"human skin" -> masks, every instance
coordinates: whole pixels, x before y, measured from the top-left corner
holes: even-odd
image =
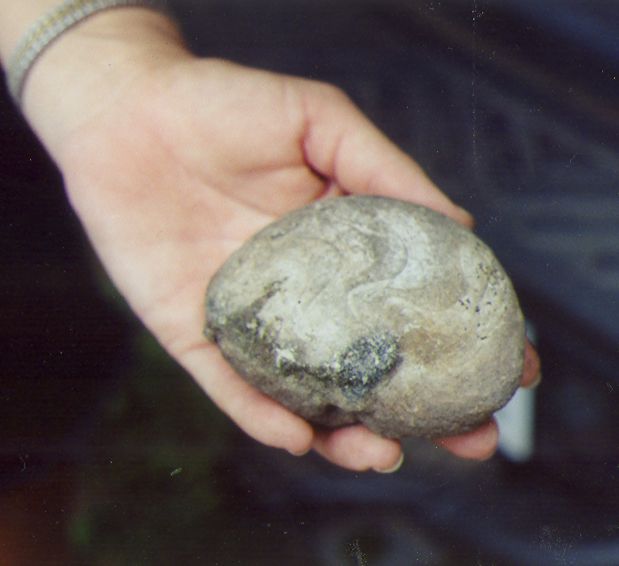
[[[92,16],[61,36],[36,62],[25,84],[22,112],[62,172],[67,195],[112,280],[138,316],[173,357],[180,362],[218,406],[250,436],[267,445],[301,455],[312,449],[334,464],[353,470],[391,471],[402,461],[399,441],[380,437],[359,425],[333,430],[317,429],[246,383],[223,359],[217,347],[202,337],[205,286],[220,264],[250,236],[282,214],[321,198],[332,198],[348,194],[377,194],[424,204],[470,227],[473,219],[441,193],[414,162],[380,133],[341,91],[329,85],[243,67],[222,60],[196,58],[186,48],[174,24],[163,15],[143,8],[118,8]],[[24,30],[39,16],[58,3],[54,0],[0,0],[0,56],[4,65]],[[493,420],[475,431],[436,442],[463,458],[485,459],[496,450],[498,431]],[[539,373],[538,355],[528,347],[522,384],[531,385]]]

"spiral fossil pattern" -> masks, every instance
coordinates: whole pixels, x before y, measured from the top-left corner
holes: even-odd
[[[289,214],[263,229],[232,255],[213,278],[207,290],[205,336],[217,343],[226,359],[247,380],[300,415],[321,425],[340,426],[360,421],[384,436],[438,436],[463,432],[483,422],[513,395],[522,371],[524,345],[524,322],[512,285],[491,251],[472,233],[436,212],[410,203],[378,197],[346,197],[321,201]]]

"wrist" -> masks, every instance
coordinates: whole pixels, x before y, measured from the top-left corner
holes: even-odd
[[[65,32],[42,52],[31,68],[24,86],[22,97],[22,111],[57,162],[63,142],[71,133],[102,113],[130,90],[131,84],[147,73],[176,60],[189,57],[175,24],[164,14],[151,9],[123,7],[103,11],[92,15]]]
[[[34,22],[37,21],[42,14],[47,13],[56,7],[61,0],[0,0],[0,59],[5,69],[9,60],[21,38],[25,35]]]

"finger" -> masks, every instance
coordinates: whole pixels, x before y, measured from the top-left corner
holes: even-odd
[[[345,196],[349,194],[334,180],[330,179],[327,180],[321,193],[317,196],[317,200]]]
[[[403,456],[399,442],[395,440],[383,438],[372,432],[362,425],[355,425],[333,430],[319,430],[315,433],[313,445],[314,450],[330,462],[353,471],[363,471],[371,469],[385,473],[395,471],[402,464]]]
[[[436,444],[446,449],[461,458],[479,460],[485,460],[491,457],[496,451],[498,444],[499,431],[496,423],[493,418],[492,420],[471,432],[456,436],[435,440]]]
[[[314,434],[311,426],[304,420],[253,387],[236,373],[225,361],[218,350],[212,344],[195,350],[184,355],[181,360],[183,364],[218,407],[230,417],[243,431],[256,440],[266,445],[284,449],[295,455],[303,454],[311,449]]]
[[[536,351],[528,340],[525,347],[525,356],[523,374],[521,385],[527,388],[533,388],[537,386],[541,380],[541,365],[539,357]]]
[[[414,161],[383,134],[338,90],[321,85],[308,91],[313,96],[307,96],[305,107],[308,115],[307,128],[304,137],[304,148],[307,160],[320,174],[333,179],[345,190],[350,193],[379,195],[411,201],[434,209],[467,226],[471,226],[473,222],[472,215],[457,206],[443,193],[434,184]]]

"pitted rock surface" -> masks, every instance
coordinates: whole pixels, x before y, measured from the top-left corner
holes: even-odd
[[[520,381],[524,356],[524,321],[511,283],[490,249],[468,230],[434,211],[407,202],[379,197],[356,196],[323,200],[287,215],[262,230],[235,252],[214,276],[207,290],[205,335],[217,343],[226,359],[245,379],[298,414],[315,423],[335,427],[358,422],[387,437],[417,436],[435,437],[465,432],[484,422],[513,395]]]

